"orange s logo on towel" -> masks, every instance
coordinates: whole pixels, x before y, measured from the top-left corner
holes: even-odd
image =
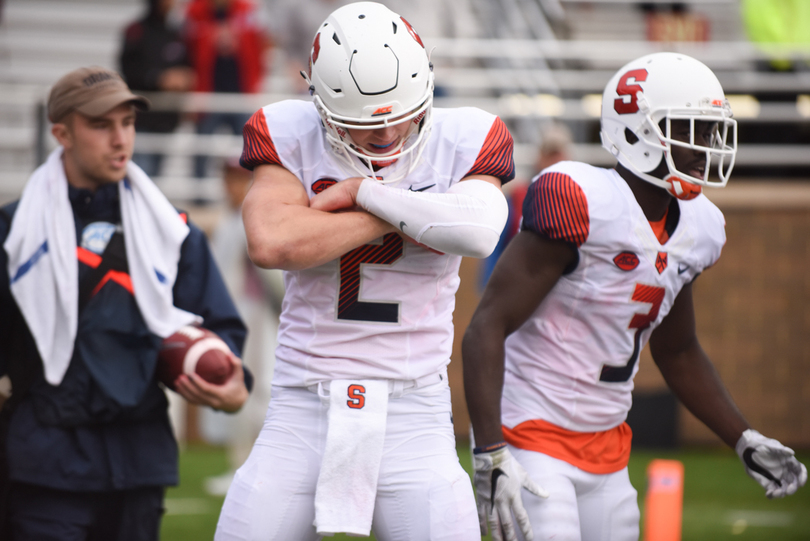
[[[347,402],[347,404],[350,408],[359,409],[363,408],[365,404],[365,399],[364,394],[366,390],[364,386],[356,384],[353,384],[348,387],[348,395],[350,399]]]

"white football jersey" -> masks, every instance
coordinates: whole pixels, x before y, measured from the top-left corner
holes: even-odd
[[[723,214],[703,194],[691,201],[672,200],[667,219],[678,223],[662,246],[626,182],[612,169],[597,168],[579,162],[563,162],[546,169],[530,187],[524,205],[522,228],[552,239],[563,240],[578,248],[578,262],[572,271],[562,276],[528,321],[507,339],[505,384],[502,405],[503,424],[509,428],[531,419],[540,419],[572,431],[593,432],[611,429],[624,421],[631,404],[632,379],[638,368],[638,357],[652,332],[669,312],[681,288],[718,260],[725,239]]]
[[[461,257],[436,253],[407,241],[393,232],[375,242],[358,247],[336,260],[311,269],[285,272],[286,291],[281,313],[274,385],[301,386],[332,379],[373,378],[411,380],[436,373],[449,363],[453,337],[452,316]],[[503,122],[495,116],[475,108],[433,109],[433,127],[420,164],[407,178],[387,188],[442,193],[467,176],[474,174],[493,175],[505,182],[514,177],[513,141]],[[278,163],[298,177],[310,197],[336,182],[357,175],[346,171],[330,149],[320,118],[312,102],[289,100],[266,106],[257,112],[245,127],[242,165],[251,169],[260,164]],[[403,163],[395,163],[374,173],[380,178],[394,173]]]

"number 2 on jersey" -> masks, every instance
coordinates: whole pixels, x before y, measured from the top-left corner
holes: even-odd
[[[634,366],[638,359],[640,352],[640,340],[641,334],[657,317],[665,295],[665,289],[661,287],[651,286],[643,284],[636,284],[631,300],[644,303],[650,303],[652,306],[646,314],[636,313],[631,320],[628,329],[636,329],[634,337],[634,349],[628,362],[623,366],[615,366],[603,365],[599,381],[610,382],[624,382],[629,380],[632,375]]]
[[[395,232],[384,235],[382,244],[366,244],[349,251],[340,258],[340,282],[338,298],[337,317],[340,320],[399,323],[399,303],[375,301],[371,302],[359,300],[362,264],[391,265],[403,256],[403,238]]]

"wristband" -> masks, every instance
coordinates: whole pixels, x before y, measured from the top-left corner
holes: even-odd
[[[501,442],[479,447],[475,447],[473,450],[473,454],[477,454],[486,453],[498,450],[502,448],[506,447],[507,443],[508,442],[502,441]]]

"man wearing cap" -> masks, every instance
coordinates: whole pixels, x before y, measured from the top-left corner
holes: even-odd
[[[167,400],[154,375],[161,340],[184,325],[197,324],[216,332],[233,350],[234,375],[222,386],[211,385],[193,375],[179,377],[175,383],[178,393],[190,402],[229,412],[237,411],[247,399],[251,378],[238,359],[247,332],[226,290],[203,233],[172,206],[143,171],[130,161],[134,147],[136,109],[148,108],[148,100],[132,93],[117,73],[98,67],[75,69],[54,84],[47,102],[52,133],[60,145],[30,177],[20,200],[0,208],[0,375],[11,379],[11,393],[0,412],[0,509],[1,539],[76,540],[103,539],[133,541],[158,539],[165,487],[178,483],[177,450],[167,413]]]

